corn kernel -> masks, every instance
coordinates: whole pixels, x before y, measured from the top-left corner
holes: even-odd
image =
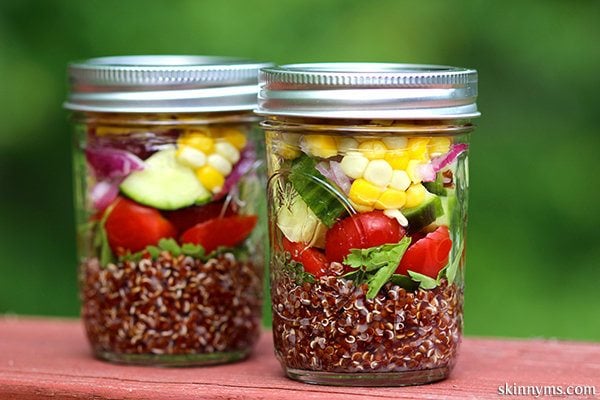
[[[406,202],[404,206],[407,208],[415,207],[419,205],[424,201],[425,197],[426,191],[425,187],[421,184],[413,184],[407,189],[406,194]]]
[[[404,191],[410,186],[411,180],[406,172],[402,170],[393,170],[392,177],[389,186],[394,189]]]
[[[385,156],[385,160],[396,170],[404,170],[407,166],[410,159],[410,155],[407,150],[401,149],[396,149],[394,150],[389,150]]]
[[[404,149],[407,147],[408,139],[404,137],[400,137],[396,136],[397,137],[388,137],[382,138],[383,143],[385,144],[388,149]]]
[[[364,179],[377,186],[384,187],[388,185],[392,178],[393,170],[389,163],[384,160],[378,159],[370,161],[365,170],[363,175]]]
[[[225,180],[223,175],[210,165],[206,165],[196,170],[196,175],[198,179],[206,188],[214,193],[218,192],[222,189]]]
[[[226,159],[232,164],[234,164],[238,162],[240,158],[240,153],[237,148],[227,141],[218,140],[215,144],[215,153],[216,153],[222,156]]]
[[[367,158],[371,160],[378,159],[382,159],[386,156],[387,148],[383,142],[379,140],[368,140],[361,143],[358,148],[363,154]]]
[[[241,150],[245,147],[247,143],[247,139],[245,134],[239,130],[234,128],[227,128],[222,131],[222,136],[224,140],[233,145],[236,149]]]
[[[201,151],[206,154],[212,153],[214,149],[214,141],[215,140],[203,133],[193,132],[195,133],[189,133],[183,136],[178,139],[178,146],[189,146]]]
[[[369,206],[358,204],[354,202],[350,199],[350,203],[354,209],[356,211],[360,213],[370,212],[374,210],[374,208],[373,206]]]
[[[283,143],[279,145],[278,145],[276,150],[277,154],[278,154],[285,159],[290,160],[292,160],[300,156],[301,154],[300,150],[293,146]]]
[[[362,177],[366,168],[370,161],[359,152],[350,152],[342,158],[341,163],[341,168],[344,173],[351,178],[357,179]]]
[[[342,154],[346,154],[351,151],[354,151],[358,149],[359,144],[357,140],[351,137],[347,137],[341,136],[343,137],[336,137],[335,140],[337,146],[338,152]]]
[[[305,135],[302,140],[307,149],[310,154],[317,157],[326,158],[332,157],[338,154],[336,143],[332,136],[324,135]]]
[[[428,148],[429,138],[410,138],[407,145],[410,156],[411,159],[423,161],[427,161],[429,158]]]
[[[354,181],[351,186],[349,193],[349,197],[355,204],[372,207],[381,195],[383,193],[383,189],[365,180],[366,179],[359,178]]]
[[[451,143],[451,139],[448,137],[435,137],[430,140],[429,145],[429,150],[430,156],[435,156],[440,155],[446,153],[450,150]]]
[[[202,152],[192,147],[188,146],[182,146],[177,149],[176,156],[177,160],[181,163],[194,169],[202,167],[206,164],[206,155]]]
[[[410,160],[408,163],[406,170],[407,174],[411,181],[415,184],[419,183],[422,181],[422,177],[420,171],[419,172],[420,167],[422,164],[420,161],[416,160]]]
[[[389,209],[398,209],[404,206],[407,196],[405,192],[400,190],[392,189],[386,189],[383,193],[375,203],[374,205],[376,209],[384,210]]]
[[[212,154],[207,157],[207,164],[212,167],[225,177],[230,174],[232,170],[232,164],[224,157],[219,154]]]

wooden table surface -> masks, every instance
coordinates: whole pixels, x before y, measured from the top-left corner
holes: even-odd
[[[424,386],[396,388],[352,388],[317,386],[298,383],[285,378],[273,352],[270,332],[265,332],[250,360],[234,364],[212,367],[168,369],[164,368],[120,366],[99,361],[91,357],[81,324],[78,320],[69,320],[15,317],[0,317],[0,399],[66,398],[71,399],[197,399],[204,398],[227,399],[336,399],[456,399],[510,397],[498,395],[498,387],[518,385],[555,386],[584,385],[596,387],[596,396],[575,396],[571,398],[600,398],[600,344],[542,340],[501,340],[468,338],[463,341],[458,363],[450,378],[441,382]]]

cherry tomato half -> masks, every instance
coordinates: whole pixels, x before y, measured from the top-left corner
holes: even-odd
[[[233,217],[216,218],[197,224],[183,233],[180,239],[181,244],[190,243],[203,246],[206,253],[210,253],[218,247],[222,246],[229,247],[233,247],[244,241],[250,234],[254,228],[257,222],[257,216],[231,216]]]
[[[327,274],[327,260],[324,254],[316,248],[307,247],[307,245],[303,243],[297,243],[289,241],[285,236],[283,239],[283,246],[284,250],[290,253],[293,260],[302,264],[305,271],[317,277],[323,276]]]
[[[172,224],[162,216],[158,210],[138,204],[131,200],[119,197],[106,220],[105,227],[110,246],[115,254],[122,254],[128,251],[133,252],[137,252],[142,250],[149,245],[156,245],[161,238],[171,238],[176,236],[176,231]]]
[[[326,249],[325,254],[329,262],[342,262],[345,257],[350,253],[350,249],[360,249],[372,247],[390,243],[397,243],[405,236],[406,232],[395,219],[387,217],[381,210],[353,215],[338,222],[327,231],[326,238]]]
[[[229,203],[226,207],[224,201],[219,201],[215,202],[211,202],[200,206],[193,206],[171,211],[162,211],[163,215],[172,223],[179,232],[183,232],[196,225],[199,223],[212,219],[220,217],[228,217],[234,215],[233,202]]]
[[[445,226],[440,226],[434,231],[410,245],[403,257],[395,273],[407,275],[408,270],[426,275],[435,279],[439,272],[448,262],[449,254],[452,246],[452,242],[449,235],[449,229]]]

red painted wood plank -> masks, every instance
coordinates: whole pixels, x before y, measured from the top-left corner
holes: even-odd
[[[498,385],[587,385],[596,387],[596,392],[600,397],[600,344],[534,340],[466,339],[462,345],[459,361],[450,379],[426,386],[399,388],[347,388],[306,385],[285,378],[274,356],[269,331],[264,334],[253,356],[245,362],[215,367],[171,369],[112,365],[92,358],[79,321],[0,317],[0,399],[38,399],[47,397],[77,399],[157,399],[165,400],[187,398],[242,399],[329,399],[440,399],[498,398]]]

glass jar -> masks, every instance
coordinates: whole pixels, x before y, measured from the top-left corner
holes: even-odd
[[[243,359],[249,354],[260,333],[263,265],[263,237],[266,233],[258,218],[265,201],[258,171],[262,155],[255,136],[256,117],[250,112],[255,105],[257,72],[264,64],[229,58],[181,56],[129,56],[92,59],[69,65],[71,92],[65,107],[71,111],[75,127],[74,150],[75,194],[80,290],[83,322],[94,354],[101,359],[124,363],[169,366],[207,365]]]
[[[468,142],[472,118],[479,116],[475,103],[477,75],[474,70],[437,66],[388,64],[299,64],[265,69],[261,72],[258,113],[267,117],[261,124],[266,133],[268,169],[269,228],[272,252],[270,260],[274,342],[277,356],[288,377],[304,382],[329,385],[386,386],[423,384],[446,378],[455,363],[462,332],[467,194]]]

